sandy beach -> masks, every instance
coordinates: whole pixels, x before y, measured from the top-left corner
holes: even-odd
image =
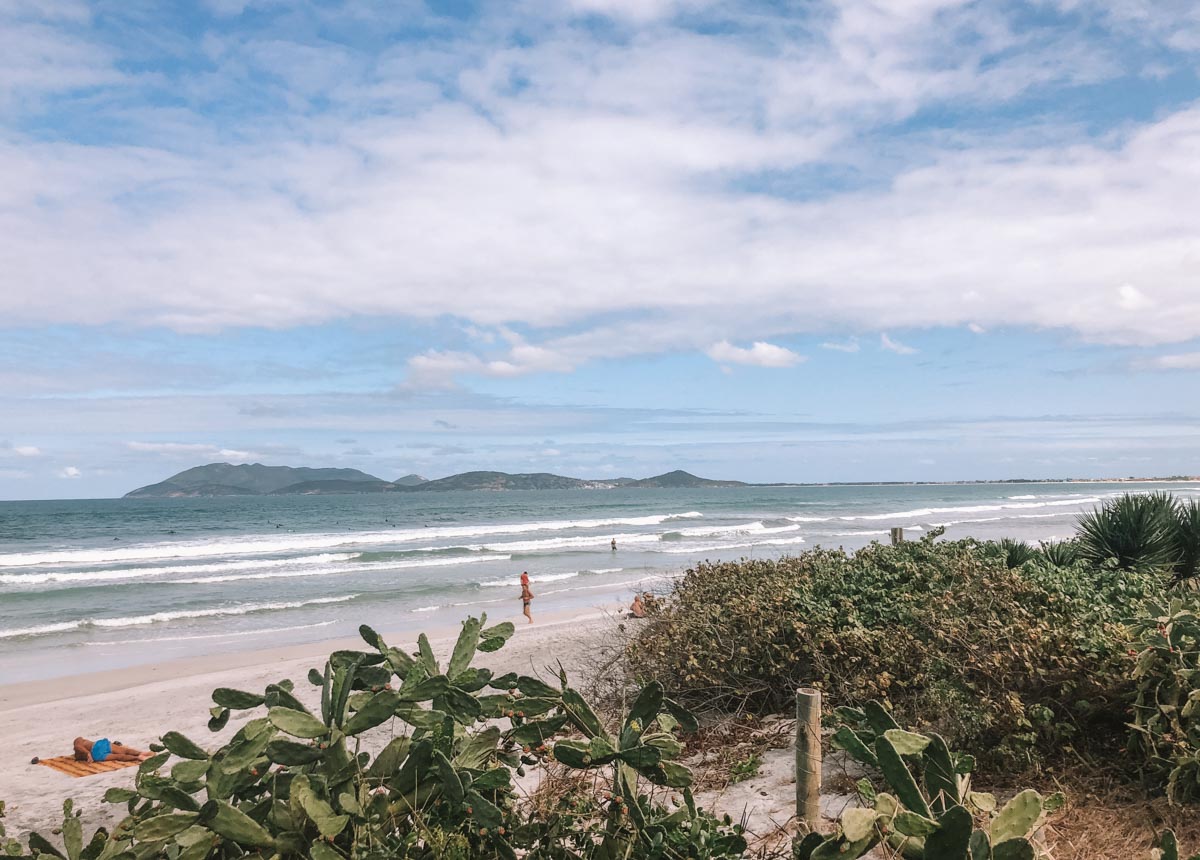
[[[9,833],[18,834],[34,829],[44,831],[60,825],[62,801],[70,796],[83,811],[85,830],[98,824],[116,822],[124,813],[124,806],[106,804],[101,800],[108,787],[132,785],[133,768],[77,779],[29,762],[33,758],[69,754],[73,737],[107,737],[142,749],[168,730],[180,731],[206,748],[216,748],[246,720],[233,718],[221,733],[207,730],[212,689],[223,686],[261,692],[266,684],[288,678],[295,680],[297,696],[317,708],[320,693],[304,679],[309,667],[323,665],[324,657],[337,648],[366,649],[361,640],[337,640],[282,649],[213,656],[0,687],[0,734],[6,741],[0,749],[0,800],[7,801]],[[580,613],[541,617],[531,626],[520,615],[489,614],[488,622],[514,621],[516,635],[499,652],[478,655],[476,665],[492,668],[499,674],[511,671],[544,676],[557,670],[558,662],[582,684],[606,641],[612,641],[618,606]],[[435,650],[443,660],[448,655],[458,631],[444,628],[428,631]],[[415,646],[415,642],[383,634],[391,643]]]

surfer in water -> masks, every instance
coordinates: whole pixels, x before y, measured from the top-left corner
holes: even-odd
[[[527,570],[521,574],[520,580],[521,584],[521,597],[523,605],[523,614],[528,619],[528,623],[532,623],[531,609],[530,605],[534,596],[530,588],[530,580]]]

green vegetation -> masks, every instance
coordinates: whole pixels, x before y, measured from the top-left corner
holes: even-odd
[[[903,730],[879,702],[869,702],[862,710],[838,709],[840,724],[832,743],[878,774],[885,792],[877,789],[876,782],[865,778],[857,784],[861,805],[844,811],[838,831],[830,837],[812,833],[797,843],[795,860],[862,857],[881,843],[909,860],[974,860],[978,858],[1033,858],[1041,855],[1032,839],[1047,813],[1057,810],[1066,800],[1060,793],[1045,798],[1033,789],[1022,790],[1001,807],[994,795],[970,790],[975,758],[951,751],[945,740],[936,734],[922,734]]]
[[[1082,519],[1077,539],[1035,547],[1016,541],[941,540],[940,529],[900,546],[872,545],[854,553],[818,548],[784,559],[699,564],[675,582],[668,597],[647,600],[648,618],[625,653],[637,687],[620,719],[606,720],[561,675],[553,682],[474,667],[476,656],[503,647],[514,628],[468,618],[444,668],[422,635],[415,655],[391,647],[371,628],[360,628],[369,651],[337,651],[307,678],[319,691],[320,709],[309,711],[286,680],[257,693],[215,689],[209,727],[220,731],[234,712],[256,714],[214,752],[175,732],[167,732],[128,790],[111,789],[106,800],[126,805],[128,816],[112,831],[85,840],[77,811],[65,804],[61,849],[36,832],[23,843],[0,837],[0,850],[12,856],[86,860],[234,860],[242,857],[321,860],[469,858],[715,860],[750,857],[741,828],[696,807],[683,742],[698,726],[688,707],[769,712],[789,709],[796,687],[818,685],[837,716],[832,744],[869,769],[857,787],[861,805],[846,810],[833,834],[806,834],[793,845],[796,860],[861,857],[877,847],[911,860],[1036,860],[1045,855],[1034,834],[1063,797],[1026,789],[1004,802],[971,786],[976,763],[1009,778],[1069,761],[1115,764],[1175,804],[1200,802],[1200,596],[1193,587],[1200,541],[1200,505],[1155,494],[1118,497]],[[520,802],[515,780],[553,761],[572,785],[543,803]],[[739,748],[729,768],[731,781],[752,777],[762,759]],[[1157,860],[1179,860],[1174,834],[1166,831],[1150,855]]]
[[[1004,537],[999,543],[1000,547],[1004,550],[1006,564],[1011,569],[1018,568],[1039,556],[1039,551],[1026,542]]]
[[[1174,583],[1189,579],[1200,573],[1200,500],[1179,501],[1167,493],[1158,492],[1144,495],[1127,494],[1114,499],[1079,519],[1079,557],[1096,565],[1111,561],[1124,569],[1145,568],[1168,570]]]
[[[1024,769],[1061,752],[1064,744],[1082,744],[1122,734],[1132,635],[1124,622],[1160,590],[1161,574],[1077,563],[1060,568],[1038,553],[1017,568],[1010,568],[1011,552],[1001,545],[970,540],[937,542],[938,533],[893,547],[876,544],[853,553],[818,548],[790,558],[698,565],[677,582],[668,600],[650,603],[650,620],[628,652],[635,676],[658,680],[691,704],[744,705],[765,713],[788,708],[795,688],[816,683],[833,704],[859,706],[876,698],[887,701],[901,722],[939,731],[953,746],[976,751],[987,764]]]
[[[125,498],[145,498],[274,494],[302,485],[311,491],[324,486],[349,488],[355,491],[365,491],[385,483],[381,479],[355,469],[343,468],[300,468],[254,464],[213,463],[185,470],[159,483],[139,488],[127,494]]]
[[[729,778],[731,783],[736,783],[751,779],[757,775],[762,764],[762,757],[754,752],[744,758],[734,762],[730,768]]]
[[[110,834],[101,829],[85,842],[80,820],[69,800],[64,807],[61,850],[40,833],[30,834],[24,845],[12,839],[0,846],[6,855],[66,860],[186,860],[264,858],[433,860],[437,858],[687,858],[715,860],[742,856],[747,845],[736,828],[696,808],[690,793],[691,772],[677,762],[684,748],[677,734],[695,729],[695,719],[654,684],[645,685],[617,731],[612,731],[562,676],[555,686],[528,676],[502,676],[472,665],[478,652],[496,651],[514,633],[511,623],[485,627],[485,620],[467,619],[447,664],[440,666],[425,636],[412,656],[387,644],[373,629],[360,628],[372,651],[337,651],[307,679],[321,691],[319,711],[307,709],[288,680],[269,685],[262,693],[215,689],[209,729],[220,731],[234,712],[255,714],[215,752],[175,731],[164,734],[154,756],[138,766],[132,789],[110,788],[105,800],[126,806],[128,814]],[[519,805],[513,779],[552,758],[608,784],[607,800],[539,813]],[[373,730],[391,732],[374,757],[360,748]],[[681,806],[665,806],[665,791],[683,796]]]
[[[1134,628],[1141,646],[1133,673],[1137,686],[1129,751],[1140,762],[1147,781],[1153,784],[1165,784],[1168,797],[1175,802],[1194,802],[1200,799],[1200,616],[1200,601],[1194,595],[1151,605],[1146,615],[1137,621]]]

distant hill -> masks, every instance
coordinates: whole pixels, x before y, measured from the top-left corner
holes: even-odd
[[[427,481],[413,488],[418,491],[477,490],[537,490],[560,489],[608,489],[616,485],[611,482],[587,480],[560,476],[548,473],[523,473],[515,474],[493,471],[472,471],[434,480]]]
[[[348,479],[319,480],[303,481],[272,491],[269,495],[298,495],[379,493],[394,490],[398,487],[394,484],[380,480],[369,481]]]
[[[136,489],[127,494],[125,498],[154,497],[178,497],[273,494],[292,486],[333,481],[347,485],[351,492],[361,491],[357,485],[370,483],[385,484],[381,479],[355,469],[270,466],[259,464],[244,464],[214,463],[188,469],[161,482]]]
[[[701,478],[680,469],[660,475],[646,479],[627,481],[623,486],[634,488],[726,488],[751,486],[743,482],[715,480]]]
[[[532,490],[642,488],[712,488],[750,486],[741,482],[708,480],[679,470],[640,480],[627,478],[589,480],[544,473],[507,473],[496,471],[471,471],[430,481],[414,473],[390,482],[354,469],[265,466],[258,464],[215,463],[186,470],[161,482],[132,490],[124,498],[157,498],[247,495],[307,495],[406,492]]]

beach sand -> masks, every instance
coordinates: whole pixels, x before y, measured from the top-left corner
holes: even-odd
[[[215,749],[257,711],[231,718],[225,729],[215,734],[207,729],[212,689],[226,686],[260,693],[267,684],[287,678],[296,682],[296,694],[315,710],[319,707],[319,690],[305,680],[309,667],[323,667],[326,655],[339,648],[369,650],[361,640],[352,639],[231,655],[227,654],[0,687],[0,800],[6,801],[10,836],[36,829],[45,833],[60,825],[62,800],[72,797],[82,810],[86,834],[99,824],[113,824],[125,815],[125,806],[103,803],[103,793],[112,786],[131,786],[136,772],[133,768],[77,779],[29,762],[34,755],[45,758],[70,753],[73,737],[106,737],[143,749],[168,730],[180,731],[207,749]],[[478,655],[474,664],[502,674],[511,671],[548,678],[556,674],[560,660],[573,684],[582,685],[594,669],[605,642],[614,642],[619,607],[614,606],[565,617],[541,617],[531,626],[517,612],[511,617],[489,615],[488,624],[511,620],[517,632],[501,651]],[[439,660],[447,659],[458,630],[428,630]],[[415,650],[415,640],[381,631],[389,643]]]

